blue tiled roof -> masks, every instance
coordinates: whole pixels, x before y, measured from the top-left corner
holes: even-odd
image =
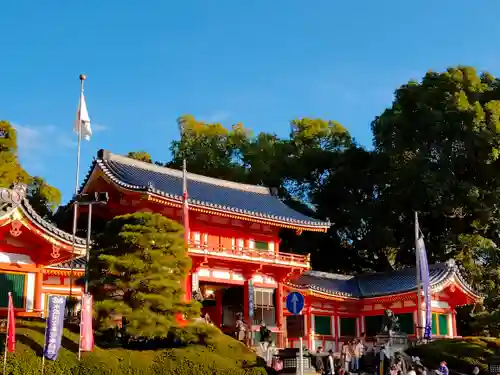
[[[271,194],[270,189],[264,187],[237,183],[188,173],[188,181],[189,203],[214,209],[228,211],[238,214],[248,215],[299,226],[319,227],[325,229],[329,227],[329,223],[311,218],[296,211],[289,207],[277,197]],[[129,189],[146,191],[175,200],[182,200],[182,171],[162,167],[117,155],[101,150],[98,155],[96,163],[108,177],[118,184]]]
[[[86,261],[84,257],[81,257],[73,259],[73,261],[67,261],[63,263],[53,266],[47,267],[49,268],[64,269],[70,270],[72,268],[75,270],[81,270],[85,269],[85,267]]]
[[[6,197],[0,196],[0,216],[16,209],[19,209],[29,220],[32,223],[49,233],[56,238],[67,243],[72,243],[73,239],[73,235],[58,228],[52,223],[40,216],[31,205],[26,197],[27,189],[26,185],[22,184],[18,184],[12,188],[14,189],[2,189],[3,195],[5,193]],[[75,237],[75,245],[80,248],[85,245],[86,239]],[[18,197],[15,201],[10,198],[14,194]]]
[[[290,283],[292,286],[304,289],[309,289],[333,295],[356,298],[366,298],[416,291],[416,268],[410,268],[393,272],[368,274],[353,276],[348,276],[315,271],[308,271],[297,278]],[[462,278],[454,262],[449,262],[431,265],[429,267],[430,283],[432,287],[444,282],[454,276],[458,279],[467,290],[473,294],[477,295],[467,283]]]

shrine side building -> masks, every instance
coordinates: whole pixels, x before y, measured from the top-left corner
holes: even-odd
[[[300,334],[310,350],[320,346],[337,351],[347,339],[355,337],[373,337],[380,330],[384,309],[391,309],[399,318],[402,329],[410,335],[415,335],[417,327],[417,301],[415,271],[410,269],[384,274],[349,276],[311,271],[310,256],[281,252],[279,232],[283,229],[292,229],[299,235],[304,231],[326,232],[331,224],[304,215],[288,207],[268,188],[237,183],[188,173],[190,227],[188,252],[192,260],[192,268],[186,280],[185,287],[188,297],[194,294],[203,296],[203,312],[210,315],[215,325],[228,332],[233,331],[236,313],[241,312],[252,327],[254,341],[258,341],[258,327],[263,319],[270,328],[278,346],[297,346]],[[71,254],[71,236],[48,223],[34,213],[26,199],[22,198],[0,212],[0,277],[6,280],[16,280],[19,311],[29,315],[43,315],[47,296],[51,294],[71,294],[79,298],[82,289],[70,281],[84,275],[85,240],[78,238],[75,253]],[[182,218],[182,172],[132,159],[101,150],[92,164],[81,188],[82,193],[109,192],[108,206],[95,206],[92,220],[105,222],[117,215],[135,212],[156,212],[178,221]],[[465,281],[453,262],[430,266],[432,294],[433,332],[436,337],[457,337],[455,310],[457,306],[474,303],[481,298]],[[300,316],[292,316],[285,310],[285,299],[290,291],[300,291],[305,297],[305,306]],[[9,284],[0,283],[0,313],[6,306],[6,293],[12,289]],[[23,234],[16,237],[12,234],[20,225]],[[0,193],[0,208],[5,198]],[[69,262],[74,257],[72,270]]]

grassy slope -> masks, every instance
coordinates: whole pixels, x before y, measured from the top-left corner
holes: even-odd
[[[78,335],[65,329],[61,350],[56,362],[46,361],[46,367],[45,374],[49,375],[86,374],[181,374],[185,375],[192,374],[200,375],[205,374],[265,374],[263,368],[256,366],[257,357],[240,343],[214,329],[214,334],[211,334],[205,345],[192,345],[182,348],[153,351],[136,351],[120,349],[103,349],[96,347],[94,353],[83,353],[82,363],[78,362],[76,354],[78,350]],[[9,373],[23,375],[40,374],[41,356],[44,340],[44,323],[32,322],[18,322],[16,353],[9,355]],[[249,369],[242,370],[243,365]]]
[[[448,340],[439,340],[408,350],[407,353],[414,356],[419,356],[426,365],[430,368],[438,368],[440,361],[446,361],[450,369],[464,373],[470,372],[474,365],[484,370],[487,370],[488,359],[495,354],[500,345],[500,340],[491,338],[472,337],[470,338]]]

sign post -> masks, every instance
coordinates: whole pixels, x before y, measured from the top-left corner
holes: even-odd
[[[303,309],[305,302],[304,296],[300,293],[296,292],[293,292],[287,295],[286,302],[286,307],[289,312],[294,315],[299,315]],[[300,344],[299,353],[299,362],[298,371],[299,369],[298,375],[304,375],[303,356],[303,331],[299,338],[299,346]]]

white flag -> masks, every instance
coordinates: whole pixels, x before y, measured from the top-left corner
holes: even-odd
[[[89,141],[92,134],[90,120],[86,104],[84,95],[82,90],[81,94],[74,126],[74,130],[76,134],[81,135],[82,138]]]

